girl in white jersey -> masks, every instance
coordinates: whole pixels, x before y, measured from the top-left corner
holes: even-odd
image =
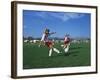
[[[60,53],[60,51],[52,46],[54,45],[53,41],[49,40],[48,37],[53,34],[55,34],[55,32],[50,33],[49,29],[45,29],[45,30],[42,36],[41,41],[41,42],[45,42],[44,43],[49,49],[49,56],[51,56],[53,51],[57,52],[55,53]]]

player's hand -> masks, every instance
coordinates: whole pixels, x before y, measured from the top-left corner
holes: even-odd
[[[57,32],[53,32],[51,33],[49,34],[51,35],[56,33]]]

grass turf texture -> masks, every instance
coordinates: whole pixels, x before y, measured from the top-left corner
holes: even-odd
[[[68,53],[64,53],[64,52],[60,45],[61,45],[60,43],[56,44],[55,43],[55,47],[61,51],[63,52],[59,54],[58,54],[54,52],[53,53],[51,57],[48,56],[49,52],[49,49],[45,46],[42,45],[39,49],[38,44],[30,43],[24,43],[23,46],[23,69],[27,69],[42,68],[47,68],[62,67],[74,67],[78,66],[76,67],[83,66],[89,66],[91,65],[90,62],[91,64],[90,57],[91,59],[90,54],[90,44],[88,43],[78,43],[80,44],[72,43],[70,46],[70,48]]]

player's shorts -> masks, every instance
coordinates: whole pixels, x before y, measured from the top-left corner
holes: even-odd
[[[64,44],[67,44],[71,41],[64,41]]]
[[[49,42],[45,42],[45,45],[50,48],[51,45],[53,45],[53,42],[51,41],[47,41]]]

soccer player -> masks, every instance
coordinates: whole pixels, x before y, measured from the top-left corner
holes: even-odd
[[[46,33],[48,32],[46,31],[50,31],[46,28],[43,33],[41,40],[40,39],[39,48],[41,45],[45,45],[45,38],[46,40],[45,36],[46,37],[45,34]]]
[[[51,35],[57,33],[55,32],[51,32],[50,34],[50,30],[46,28],[42,36],[40,44],[41,44],[42,41],[49,49],[49,56],[51,56],[53,51],[57,52],[55,53],[59,53],[61,52],[57,49],[53,47],[54,43],[53,41],[49,40],[48,36],[49,37]]]
[[[65,53],[67,53],[69,49],[70,43],[70,39],[68,34],[66,34],[64,38],[64,43],[63,48]]]

